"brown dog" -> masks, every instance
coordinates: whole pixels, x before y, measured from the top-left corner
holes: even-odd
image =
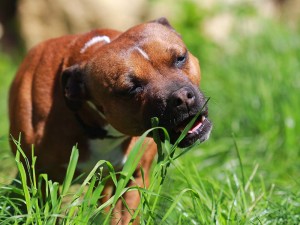
[[[22,133],[21,145],[28,157],[31,153],[31,145],[34,144],[37,157],[36,167],[40,173],[47,173],[51,179],[62,181],[73,145],[78,143],[80,156],[78,168],[79,173],[90,170],[99,159],[109,159],[119,170],[126,160],[126,156],[139,135],[151,127],[151,117],[158,117],[160,124],[168,130],[172,143],[177,139],[185,126],[202,108],[205,102],[205,98],[198,88],[200,81],[200,70],[198,61],[187,49],[180,36],[170,25],[166,19],[162,18],[154,21],[136,26],[123,33],[113,30],[95,30],[85,34],[66,36],[49,40],[38,45],[30,51],[20,67],[15,79],[11,87],[9,104],[10,114],[10,133],[15,137]],[[207,107],[206,106],[198,119],[180,144],[183,147],[190,145],[197,140],[205,141],[209,136],[212,125],[207,118]],[[156,145],[149,137],[150,143],[140,163],[144,170],[146,179],[153,159],[156,153]],[[130,208],[135,209],[140,199],[137,192],[126,193],[124,197]],[[128,224],[131,215],[119,204],[115,211],[122,212],[121,220],[123,224]],[[138,185],[142,185],[142,178],[140,172],[135,172],[135,180]],[[11,143],[12,150],[16,152],[16,147]]]

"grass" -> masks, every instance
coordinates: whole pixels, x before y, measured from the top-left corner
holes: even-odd
[[[300,184],[299,180],[300,168],[300,113],[299,97],[300,83],[300,36],[299,31],[291,29],[277,22],[262,20],[262,30],[256,34],[236,32],[231,37],[233,45],[217,46],[196,30],[202,18],[193,7],[187,5],[188,16],[175,26],[180,32],[191,51],[200,58],[202,70],[202,82],[201,87],[209,98],[210,117],[215,125],[210,141],[196,146],[187,153],[173,160],[182,150],[174,148],[167,142],[162,145],[164,156],[153,167],[151,186],[147,189],[139,188],[142,198],[138,212],[141,218],[141,224],[279,224],[300,224]],[[67,177],[65,183],[60,186],[47,179],[46,175],[31,184],[11,190],[11,186],[2,186],[0,190],[0,224],[39,224],[53,224],[58,217],[63,224],[93,224],[98,217],[109,220],[110,215],[103,214],[103,206],[96,206],[95,201],[100,195],[103,185],[96,183],[101,166],[108,166],[109,162],[99,162],[95,170],[76,192],[69,188],[72,177],[72,169]],[[9,152],[7,141],[8,126],[6,108],[7,89],[16,68],[15,63],[9,58],[0,53],[0,91],[1,95],[0,128],[0,178],[2,183],[6,183],[14,177],[12,170],[17,167],[22,171],[22,165],[15,166],[14,159]],[[107,203],[112,205],[125,189],[124,185],[130,178],[130,172],[123,178],[125,179],[115,183],[119,187],[115,197]],[[48,183],[48,200],[40,204],[38,182]],[[21,193],[23,198],[8,197],[2,194],[7,191]],[[27,203],[26,213],[20,211],[17,205],[23,202]],[[76,164],[76,152],[74,148],[71,166]],[[133,171],[133,167],[127,166],[126,171]],[[167,172],[166,176],[160,176],[162,170]],[[59,188],[65,190],[60,194],[56,193]],[[70,204],[63,204],[67,197]],[[111,177],[115,174],[111,167]],[[137,146],[136,155],[140,151]]]
[[[157,219],[153,214],[156,208],[156,204],[161,196],[160,194],[169,166],[173,163],[175,159],[181,156],[183,152],[175,153],[178,144],[192,126],[194,122],[192,120],[174,145],[171,146],[167,132],[164,128],[154,128],[144,133],[136,143],[128,157],[128,158],[121,172],[116,172],[110,162],[104,160],[100,160],[82,183],[77,191],[73,192],[70,189],[72,183],[79,156],[78,149],[74,146],[64,181],[61,185],[48,179],[46,174],[41,174],[36,180],[34,149],[32,152],[32,164],[30,164],[28,159],[22,150],[20,140],[13,140],[16,145],[18,150],[15,158],[17,167],[19,172],[19,179],[15,179],[15,184],[3,186],[0,190],[1,194],[0,212],[0,224],[99,224],[99,220],[102,220],[101,224],[109,224],[112,214],[114,208],[125,192],[135,190],[139,191],[141,198],[141,203],[133,215],[134,219],[141,213],[141,224],[152,224]],[[144,140],[151,131],[155,132],[155,137],[158,137],[157,129],[162,129],[165,133],[166,139],[163,144],[156,138],[159,147],[157,163],[153,169],[152,183],[149,188],[141,187],[126,187],[127,182],[131,179],[146,148],[143,144]],[[108,201],[101,205],[97,205],[105,185],[108,179],[112,179],[115,186],[115,193]],[[176,200],[162,219],[160,225],[167,219],[172,210],[176,205]],[[102,171],[104,166],[108,168],[109,174],[102,178]],[[186,189],[182,194],[193,191],[192,189]],[[185,148],[185,152],[191,150],[193,146]],[[46,191],[42,194],[41,187],[43,186]],[[110,206],[110,208],[107,213],[103,210]],[[69,204],[62,204],[66,198]],[[155,125],[159,123],[154,120]],[[21,158],[25,160],[23,164]],[[119,179],[116,178],[118,173]]]

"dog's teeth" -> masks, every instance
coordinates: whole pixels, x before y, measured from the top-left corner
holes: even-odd
[[[202,124],[202,120],[195,125],[197,126],[195,126],[190,130],[187,132],[190,134],[194,133],[196,131],[201,127],[203,123]]]

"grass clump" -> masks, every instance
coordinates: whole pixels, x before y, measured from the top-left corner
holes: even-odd
[[[154,128],[146,132],[140,137],[131,151],[121,172],[116,172],[110,162],[101,160],[96,164],[93,170],[89,173],[81,184],[77,191],[70,193],[70,188],[74,177],[75,171],[79,156],[78,149],[74,146],[64,181],[61,185],[48,179],[47,174],[40,174],[36,180],[36,174],[35,165],[36,159],[32,150],[31,164],[21,148],[20,140],[13,140],[17,147],[17,152],[15,158],[20,178],[15,180],[15,184],[4,186],[0,189],[3,200],[0,204],[2,211],[0,218],[0,224],[100,224],[109,224],[110,219],[114,208],[118,200],[123,198],[124,193],[135,190],[139,191],[141,197],[141,201],[139,206],[132,215],[133,219],[139,216],[142,224],[153,224],[157,219],[153,213],[157,207],[157,203],[161,197],[160,193],[167,173],[168,167],[177,158],[194,147],[187,148],[182,152],[176,155],[175,153],[177,146],[187,133],[196,118],[189,123],[178,140],[174,145],[170,144],[168,133],[164,128]],[[153,169],[152,182],[149,188],[135,186],[129,187],[126,186],[130,179],[134,179],[133,174],[147,146],[143,145],[144,140],[148,136],[150,132],[154,132],[155,139],[158,145],[158,160]],[[101,205],[98,204],[105,185],[108,179],[112,180],[114,184],[115,193],[110,199]],[[180,198],[173,202],[171,207],[161,220],[161,224],[166,220]],[[160,141],[157,129],[161,129],[165,136],[164,144]],[[108,170],[108,175],[103,176],[102,172],[104,165]],[[182,195],[186,192],[194,192],[190,189],[187,189],[180,194]],[[157,125],[158,121],[154,119],[152,124]],[[67,204],[63,204],[66,199]],[[103,211],[108,208],[108,212]]]

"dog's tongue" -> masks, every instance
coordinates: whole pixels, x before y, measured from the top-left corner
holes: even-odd
[[[203,120],[201,118],[201,121],[196,121],[192,128],[187,132],[190,134],[192,134],[193,133],[201,127],[202,125]]]
[[[204,115],[203,117],[202,115],[201,120],[195,122],[191,128],[188,132],[188,134],[192,134],[193,133],[197,130],[202,126],[203,122],[205,119]],[[178,129],[178,131],[183,132],[184,129],[186,125],[187,124],[183,125]]]

